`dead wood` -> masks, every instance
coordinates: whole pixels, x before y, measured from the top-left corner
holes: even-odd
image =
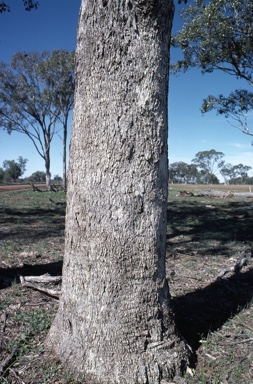
[[[54,204],[57,205],[61,205],[62,206],[66,204],[65,202],[57,202],[50,198],[49,197],[49,201]]]
[[[209,189],[209,190],[204,191],[197,195],[199,197],[210,197],[229,198],[235,197],[242,198],[253,198],[253,193],[249,192],[244,192],[238,193],[240,192],[235,192],[227,191],[227,192]]]
[[[239,260],[232,266],[224,269],[218,274],[217,279],[221,279],[222,278],[228,273],[239,273],[244,266],[247,266],[247,258],[245,254],[248,249],[246,247],[241,253]]]
[[[61,276],[52,276],[47,273],[46,274],[38,276],[23,276],[24,282],[29,282],[46,283],[57,283],[61,282],[62,278]]]
[[[55,290],[48,288],[42,287],[36,284],[26,281],[25,281],[24,277],[20,276],[20,281],[22,286],[34,289],[35,290],[42,292],[52,297],[59,299],[61,292],[60,290]]]
[[[32,183],[28,183],[32,186],[33,190],[33,191],[38,192],[43,192],[43,191],[33,184]]]
[[[192,197],[195,195],[191,192],[190,192],[183,190],[185,191],[180,191],[179,194],[180,197]]]

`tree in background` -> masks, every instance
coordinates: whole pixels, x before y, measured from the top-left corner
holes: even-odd
[[[242,0],[213,0],[209,1],[199,0],[195,0],[194,5],[191,5],[180,13],[185,22],[182,29],[173,40],[174,46],[181,48],[184,56],[183,59],[178,61],[176,65],[172,66],[172,71],[185,71],[192,67],[196,67],[201,69],[202,73],[210,73],[218,70],[231,75],[246,82],[247,86],[253,87],[253,29],[252,25],[253,13],[253,4],[252,0],[240,1]],[[246,134],[253,135],[253,131],[248,127],[247,120],[247,115],[249,111],[253,109],[253,93],[246,89],[240,89],[233,92],[228,96],[219,95],[218,97],[213,96],[209,96],[203,101],[202,108],[203,113],[215,109],[218,114],[223,114],[227,117],[232,119],[232,126],[236,121],[236,127]]]
[[[26,135],[33,143],[39,155],[43,158],[45,165],[47,186],[50,190],[50,151],[52,139],[57,131],[57,122],[62,119],[63,113],[62,104],[64,100],[62,96],[60,104],[57,93],[64,90],[55,82],[55,88],[49,81],[48,77],[43,68],[49,65],[52,54],[45,52],[39,53],[30,53],[28,54],[19,52],[14,55],[9,65],[0,62],[0,126],[9,132],[16,131]],[[55,78],[59,75],[64,77],[61,84],[68,84],[69,79],[72,79],[73,67],[66,65],[67,69],[65,73],[55,60],[55,65],[54,72],[50,63],[50,73]],[[61,56],[63,60],[64,54]]]
[[[249,178],[248,173],[251,168],[252,170],[252,167],[244,165],[240,163],[241,164],[236,165],[226,164],[224,166],[220,171],[221,174],[224,178],[226,184],[246,184],[249,182]]]
[[[3,168],[1,166],[0,168],[0,182],[2,183],[4,180],[4,176],[5,172]]]
[[[41,171],[37,171],[32,174],[32,175],[28,177],[28,180],[32,182],[45,182],[46,180],[46,173]]]
[[[22,176],[26,169],[26,164],[28,160],[23,158],[24,157],[19,156],[17,162],[14,160],[5,160],[3,163],[3,172],[4,170],[3,180],[7,182],[15,182],[20,178],[18,177]]]
[[[188,164],[184,162],[180,161],[182,162],[177,162],[170,164],[169,169],[169,178],[170,182],[175,183],[196,183],[199,177],[197,167],[193,164]]]
[[[39,72],[46,84],[52,96],[54,105],[57,106],[60,112],[58,119],[62,127],[63,135],[62,133],[63,149],[63,179],[62,177],[63,188],[66,189],[67,152],[67,139],[69,116],[74,104],[74,89],[75,85],[74,80],[74,52],[63,50],[55,50],[50,55],[47,60],[42,61],[39,65]]]
[[[217,176],[215,175],[217,171],[218,171],[223,168],[225,162],[226,161],[222,160],[224,156],[224,153],[211,149],[212,150],[205,151],[201,151],[196,154],[194,160],[193,158],[192,162],[198,169],[201,174],[201,178],[202,178],[204,183],[210,184],[214,184],[219,183]]]

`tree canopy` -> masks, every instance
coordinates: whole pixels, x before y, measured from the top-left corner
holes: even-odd
[[[16,160],[18,161],[12,160],[5,160],[3,163],[3,168],[1,172],[0,179],[2,179],[7,182],[11,182],[9,181],[15,182],[17,181],[19,177],[23,175],[26,169],[26,164],[28,160],[23,158],[22,156],[18,156],[20,157]]]
[[[39,2],[32,0],[22,0],[24,5],[24,9],[27,11],[31,11],[33,9],[37,9],[39,5]],[[0,5],[0,13],[6,12],[10,12],[11,9],[9,4],[5,2],[1,2]]]
[[[45,51],[41,53],[26,53],[18,52],[13,56],[10,64],[0,63],[0,126],[9,132],[16,131],[25,134],[33,143],[38,153],[44,159],[48,186],[50,186],[50,146],[53,138],[58,129],[57,123],[61,123],[66,131],[67,127],[66,112],[68,117],[69,110],[73,107],[74,83],[74,56],[73,52],[65,51],[55,51],[51,53]]]
[[[198,184],[219,184],[219,180],[216,173],[220,173],[224,180],[225,184],[253,184],[253,178],[249,177],[248,173],[253,167],[241,164],[233,165],[229,163],[225,163],[223,153],[213,149],[211,150],[201,151],[196,154],[194,159],[188,164],[182,161],[171,163],[169,167],[169,179],[171,183]]]
[[[173,39],[174,46],[182,49],[183,54],[183,58],[172,67],[172,71],[185,71],[193,67],[201,69],[202,73],[210,73],[218,70],[231,75],[246,82],[247,86],[253,86],[253,2],[250,0],[243,1],[239,0],[212,0],[208,1],[202,0],[195,0],[193,4],[184,9],[181,13],[184,23],[182,30]],[[247,123],[247,112],[252,109],[253,101],[253,94],[247,89],[242,90],[237,90],[226,97],[222,95],[218,97],[210,96],[203,102],[202,108],[202,112],[207,112],[213,109],[219,114],[223,114],[227,117],[237,120],[238,127],[245,133],[252,134],[248,128]]]

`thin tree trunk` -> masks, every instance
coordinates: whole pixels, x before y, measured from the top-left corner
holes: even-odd
[[[67,188],[67,176],[66,178],[67,170],[67,151],[66,147],[67,141],[67,124],[68,116],[66,116],[64,121],[63,128],[63,178],[62,185],[65,191]]]
[[[187,355],[184,344],[177,335],[170,307],[170,300],[165,268],[167,192],[167,112],[169,45],[173,6],[171,0],[103,0],[99,1],[83,0],[80,15],[77,54],[76,87],[75,104],[68,176],[68,194],[62,295],[58,312],[47,339],[47,346],[54,350],[64,365],[88,383],[157,384],[170,379],[181,372],[186,363]]]
[[[51,181],[50,164],[50,158],[47,157],[50,155],[47,155],[45,161],[46,178],[46,182],[47,188],[50,192],[51,189]]]
[[[50,131],[45,133],[44,134],[44,141],[45,149],[44,156],[45,164],[46,178],[46,182],[47,188],[50,192],[51,188],[51,181],[50,162],[50,146],[51,142],[50,137]]]

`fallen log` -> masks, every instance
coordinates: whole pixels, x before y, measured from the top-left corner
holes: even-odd
[[[211,190],[212,189],[204,191],[197,195],[199,197],[211,197],[230,198],[235,197],[242,198],[253,198],[253,193],[249,192],[230,192],[232,191],[223,192],[225,191]]]
[[[46,274],[37,276],[23,276],[23,282],[27,282],[44,283],[57,283],[61,282],[62,278],[62,276],[52,276],[47,273]]]

